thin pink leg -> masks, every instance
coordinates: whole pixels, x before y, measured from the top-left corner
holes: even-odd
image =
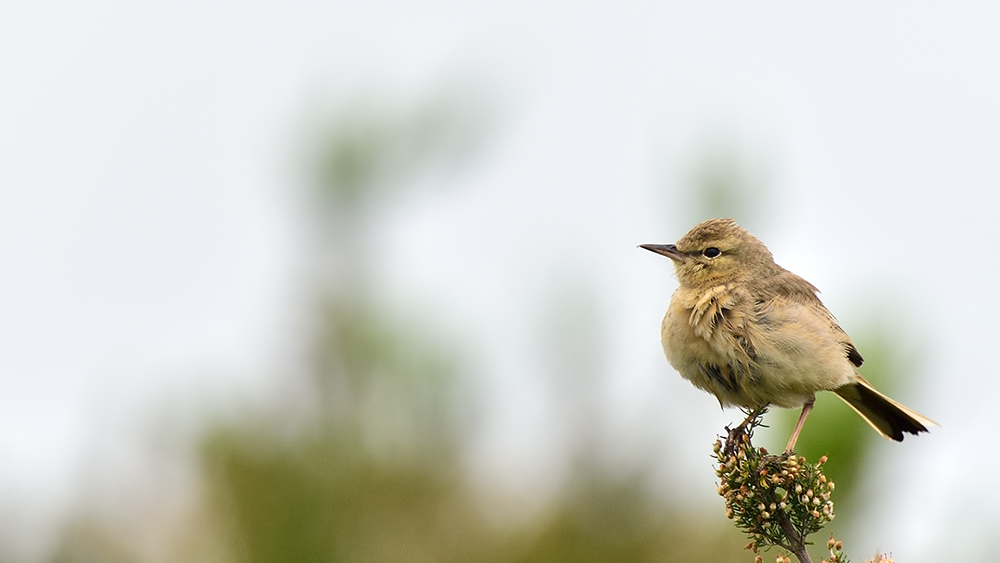
[[[791,436],[785,451],[785,453],[791,453],[793,450],[805,421],[814,404],[814,399],[813,399],[803,405],[803,407],[800,416]]]

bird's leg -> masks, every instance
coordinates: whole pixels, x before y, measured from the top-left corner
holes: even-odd
[[[792,433],[785,451],[786,454],[792,452],[805,421],[814,404],[815,398],[814,397],[807,401],[803,406],[800,416]]]
[[[742,438],[747,433],[747,429],[756,418],[762,416],[766,411],[767,405],[753,409],[746,409],[747,417],[736,427],[732,429],[726,427],[728,434],[725,447],[727,452],[735,452],[736,448],[740,446]]]
[[[751,409],[747,412],[747,416],[737,428],[745,429],[752,420],[760,414],[758,409]]]
[[[738,436],[743,434],[746,432],[746,428],[750,425],[751,421],[757,417],[761,415],[761,409],[749,409],[747,412],[747,416],[734,430]]]

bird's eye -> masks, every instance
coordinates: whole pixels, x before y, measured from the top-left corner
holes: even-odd
[[[708,247],[703,252],[704,257],[713,258],[721,254],[721,252],[718,248],[714,247]]]

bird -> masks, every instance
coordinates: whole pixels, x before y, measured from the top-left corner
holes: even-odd
[[[737,406],[752,411],[771,406],[802,409],[784,452],[791,453],[819,391],[833,391],[882,436],[895,441],[903,441],[904,433],[919,434],[938,424],[882,394],[857,372],[864,360],[847,334],[818,297],[819,290],[806,280],[776,264],[767,246],[732,219],[711,219],[698,224],[674,244],[643,244],[638,246],[671,259],[679,285],[672,296],[661,326],[661,342],[667,360],[682,376],[698,388],[715,395],[722,407]]]

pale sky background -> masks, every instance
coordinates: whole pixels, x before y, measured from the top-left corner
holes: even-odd
[[[619,376],[605,394],[614,408],[609,427],[622,440],[671,440],[670,477],[697,499],[715,497],[707,444],[734,417],[675,375],[660,354],[657,326],[675,283],[668,263],[634,246],[675,241],[690,228],[678,195],[700,150],[727,142],[760,170],[774,200],[759,225],[747,225],[768,243],[778,262],[812,281],[847,330],[882,314],[921,367],[896,398],[943,424],[930,435],[878,447],[868,486],[886,512],[872,511],[850,539],[855,559],[882,547],[908,563],[947,560],[946,544],[982,545],[996,527],[997,491],[988,485],[996,426],[997,362],[990,359],[1000,305],[992,296],[1000,264],[995,245],[1000,204],[1000,8],[986,3],[846,2],[833,7],[789,3],[483,3],[427,2],[176,2],[6,3],[0,16],[0,538],[37,548],[98,481],[106,491],[144,478],[157,425],[268,393],[295,352],[307,235],[301,227],[299,140],[310,107],[378,95],[416,100],[452,83],[476,85],[496,108],[490,142],[443,190],[419,190],[378,217],[378,266],[386,294],[403,316],[427,315],[471,344],[484,371],[489,423],[470,451],[470,469],[527,494],[560,474],[560,460],[546,453],[560,429],[548,429],[537,379],[537,311],[568,284],[591,292],[607,336],[606,368]]]

